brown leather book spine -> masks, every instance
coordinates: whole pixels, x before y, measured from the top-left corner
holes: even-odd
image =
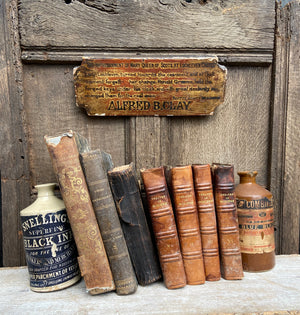
[[[108,181],[105,163],[108,162],[103,160],[103,153],[100,149],[80,154],[80,160],[85,176],[94,209],[109,261],[116,288],[116,293],[120,295],[127,295],[135,292],[137,288],[137,282],[123,233],[110,187]]]
[[[143,181],[148,201],[150,214],[161,266],[165,285],[169,289],[174,289],[186,286],[186,278],[180,247],[171,201],[168,190],[163,167],[162,167],[145,170],[141,170],[141,174]]]
[[[87,291],[93,295],[115,290],[115,286],[100,232],[91,201],[86,183],[79,159],[79,149],[83,148],[84,140],[76,133],[70,131],[55,137],[45,136],[46,145],[50,154],[54,170],[57,177],[64,202],[79,255],[78,260],[81,273],[85,281]]]
[[[200,231],[198,215],[194,189],[192,167],[188,166],[173,167],[171,171],[171,181],[176,217],[177,226],[180,242],[184,266],[187,280],[187,284],[192,285],[203,284],[205,281],[205,274]]]
[[[205,272],[207,281],[218,281],[221,277],[220,267],[219,250],[217,226],[216,219],[212,181],[211,172],[211,168],[209,164],[203,165],[192,165],[193,171],[194,185],[199,219],[202,244],[202,248],[204,260]]]
[[[234,170],[233,165],[227,164],[218,164],[214,163],[212,166],[213,175],[214,191],[218,228],[221,262],[221,269],[222,275],[225,279],[230,280],[243,279],[243,272],[241,255],[239,243],[239,233],[238,226],[236,202],[234,176]]]
[[[161,278],[161,273],[157,255],[153,245],[142,202],[134,164],[130,163],[131,164],[117,167],[108,172],[109,181],[116,204],[121,224],[131,258],[139,284],[146,285],[154,282]]]

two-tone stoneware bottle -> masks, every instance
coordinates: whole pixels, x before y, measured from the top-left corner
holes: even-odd
[[[53,291],[65,288],[77,282],[80,278],[80,273],[77,261],[77,251],[76,247],[63,201],[54,195],[55,183],[49,183],[35,186],[38,192],[38,197],[31,205],[20,212],[25,252],[28,268],[30,280],[30,289],[37,292],[46,292]]]
[[[242,255],[243,269],[246,271],[255,272],[266,271],[272,269],[275,263],[274,221],[273,200],[272,193],[256,183],[256,178],[257,172],[251,172],[246,171],[242,172],[238,172],[240,179],[240,184],[236,186],[235,190],[236,194],[239,228],[240,246]]]

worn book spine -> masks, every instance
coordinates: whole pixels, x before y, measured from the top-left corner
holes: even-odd
[[[200,228],[202,243],[202,248],[204,260],[205,272],[207,281],[215,281],[220,280],[221,276],[220,267],[219,248],[215,208],[213,190],[211,172],[211,168],[209,164],[203,165],[192,165],[193,170],[194,184],[200,226]]]
[[[203,257],[200,231],[198,215],[194,189],[192,168],[189,164],[188,166],[183,166],[173,167],[171,170],[171,181],[176,217],[177,227],[180,240],[181,249],[185,271],[187,280],[187,284],[191,285],[202,284],[205,282],[205,274]]]
[[[143,181],[147,197],[151,219],[157,247],[165,285],[169,289],[173,289],[183,287],[186,285],[186,277],[181,253],[179,240],[172,206],[170,196],[168,190],[163,167],[162,167],[145,170],[141,170],[141,174]]]
[[[88,145],[86,139],[72,131],[53,137],[45,135],[45,141],[50,154],[55,174],[56,174],[72,230],[79,255],[78,260],[81,273],[85,281],[87,291],[92,295],[112,291],[115,287],[111,271],[96,218],[90,198],[83,171],[80,164],[79,157],[79,151],[83,152],[88,150]]]
[[[133,163],[115,168],[107,173],[119,215],[121,224],[138,281],[142,285],[146,285],[154,282],[161,278],[161,273],[157,255],[154,247],[152,241],[143,206],[135,169]]]
[[[238,226],[236,202],[234,176],[234,170],[233,165],[227,164],[218,164],[214,163],[212,166],[213,175],[214,191],[218,228],[221,262],[221,268],[222,276],[228,280],[243,279],[243,272],[241,255],[239,241],[239,233]]]
[[[107,163],[109,159],[108,154],[104,160],[104,154],[99,150],[92,151],[80,154],[80,160],[85,176],[94,209],[110,265],[116,288],[116,294],[123,295],[134,293],[137,288],[137,283],[136,278],[120,223],[116,208],[108,180],[106,169],[111,167]]]

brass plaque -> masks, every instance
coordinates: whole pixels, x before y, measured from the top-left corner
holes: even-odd
[[[77,106],[85,108],[88,114],[92,116],[182,116],[211,115],[216,107],[224,101],[227,69],[217,63],[217,58],[151,59],[91,59],[85,58],[79,67],[75,68],[74,73],[76,100]]]

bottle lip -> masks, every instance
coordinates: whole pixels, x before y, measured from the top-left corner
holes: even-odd
[[[251,177],[255,177],[258,173],[257,171],[240,171],[239,170],[238,175],[241,176],[247,175]]]
[[[36,185],[35,188],[37,189],[38,197],[46,197],[53,196],[54,194],[54,190],[57,185],[56,183],[48,183],[44,184]]]
[[[57,183],[47,183],[43,184],[39,184],[34,186],[36,189],[48,187],[53,187],[57,186]]]

